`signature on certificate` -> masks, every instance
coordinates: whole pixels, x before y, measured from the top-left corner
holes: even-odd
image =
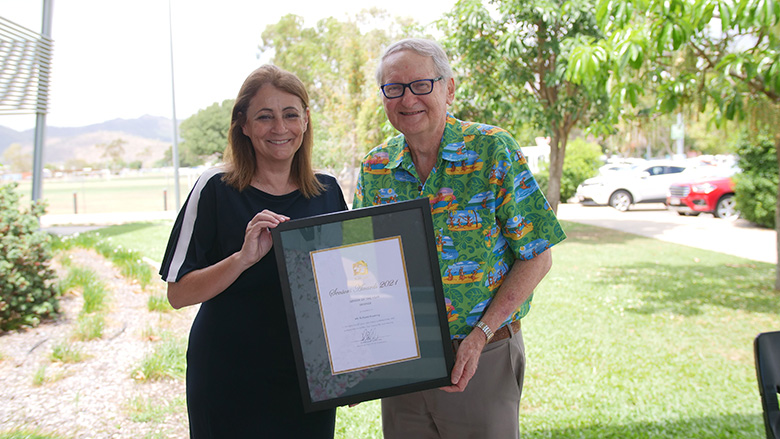
[[[379,340],[379,336],[377,334],[375,329],[371,328],[367,328],[363,330],[362,335],[361,342],[365,343],[372,342]]]

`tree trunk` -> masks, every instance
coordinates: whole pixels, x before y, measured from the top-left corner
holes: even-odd
[[[552,134],[550,144],[550,157],[549,178],[547,198],[553,211],[557,214],[557,209],[560,202],[561,188],[561,180],[567,140],[565,136],[563,136],[557,131]]]

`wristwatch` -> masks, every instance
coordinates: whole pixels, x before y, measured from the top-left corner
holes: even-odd
[[[488,325],[481,321],[479,321],[476,325],[477,328],[481,329],[484,333],[486,337],[486,343],[489,343],[492,338],[494,335],[493,331],[490,329]]]

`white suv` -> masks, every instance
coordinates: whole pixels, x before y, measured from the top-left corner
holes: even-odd
[[[588,179],[578,186],[575,197],[580,201],[591,200],[595,203],[604,205],[608,204],[619,211],[627,211],[632,204],[656,202],[664,203],[670,185],[680,180],[681,174],[690,166],[681,162],[659,161],[648,161],[623,170],[616,171]]]

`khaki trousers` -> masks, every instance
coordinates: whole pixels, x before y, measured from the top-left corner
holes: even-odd
[[[522,391],[525,368],[525,352],[521,329],[511,337],[486,345],[481,355],[477,371],[463,393],[449,393],[435,389],[382,399],[382,418],[384,439],[506,439],[519,438],[519,404]]]

